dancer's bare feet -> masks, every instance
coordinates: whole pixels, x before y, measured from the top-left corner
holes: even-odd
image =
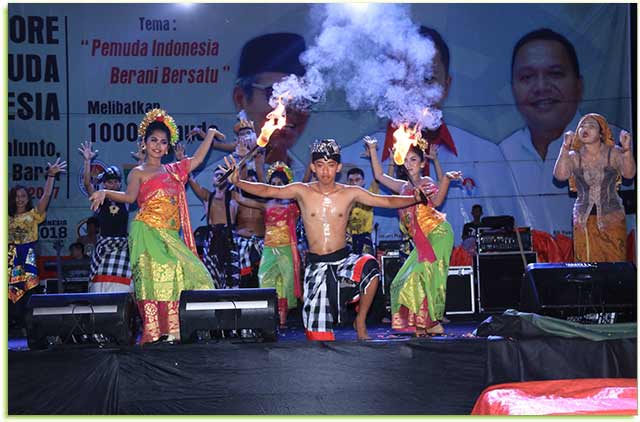
[[[366,326],[366,321],[363,317],[363,319],[356,318],[353,325],[357,333],[357,339],[360,340],[368,340],[370,339]]]

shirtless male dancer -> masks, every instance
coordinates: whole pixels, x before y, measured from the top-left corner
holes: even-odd
[[[304,281],[303,321],[308,340],[334,340],[333,323],[340,323],[340,310],[348,303],[360,301],[355,325],[358,340],[368,339],[366,316],[375,295],[379,280],[379,268],[374,256],[349,254],[346,247],[346,228],[352,206],[357,203],[374,207],[401,208],[415,204],[420,199],[420,191],[416,189],[415,196],[385,195],[376,195],[358,186],[352,186],[336,183],[336,174],[342,170],[340,148],[334,139],[321,139],[315,141],[312,147],[311,167],[318,180],[310,183],[294,183],[283,186],[276,186],[240,180],[237,167],[230,178],[231,182],[248,193],[266,198],[291,199],[298,201],[309,244]],[[231,156],[225,158],[226,169],[236,168],[235,159]]]

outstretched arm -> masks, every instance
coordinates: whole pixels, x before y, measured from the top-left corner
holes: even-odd
[[[198,183],[194,179],[191,174],[189,174],[188,183],[191,187],[198,198],[203,201],[207,202],[211,192],[204,188]],[[180,161],[187,158],[184,145],[182,143],[178,143],[175,147],[175,156],[176,160]]]
[[[244,190],[250,194],[265,198],[288,199],[299,199],[304,185],[300,183],[294,183],[283,186],[274,186],[262,183],[240,180],[238,172],[237,164],[233,156],[224,157],[226,167],[220,166],[225,172],[232,168],[234,170],[229,177],[229,180],[240,189]]]
[[[355,189],[355,201],[362,204],[373,207],[390,208],[402,208],[413,205],[420,201],[420,191],[416,188],[413,196],[395,195],[380,195],[372,193],[358,186],[353,186],[348,189]]]
[[[106,197],[116,202],[131,203],[135,202],[137,198],[141,182],[141,172],[138,168],[134,168],[129,174],[127,181],[127,188],[126,192],[122,192],[111,190],[99,190],[93,193],[89,198],[91,204],[91,208],[94,212],[101,206]]]
[[[58,157],[56,161],[53,165],[48,162],[48,168],[46,181],[43,194],[38,203],[37,208],[38,211],[41,215],[45,212],[51,197],[54,182],[55,178],[58,173],[66,171],[66,161],[61,161]]]
[[[83,178],[83,184],[86,190],[89,195],[93,194],[95,191],[94,187],[91,184],[91,177],[90,173],[91,169],[91,161],[96,155],[98,151],[92,151],[91,144],[90,140],[82,143],[78,150],[82,155],[84,159]]]
[[[439,145],[431,144],[429,148],[429,153],[425,156],[433,162],[436,173],[437,180],[439,181],[443,180],[444,175],[438,156],[438,151]]]
[[[254,160],[256,171],[257,180],[260,182],[267,183],[264,169],[265,155],[264,151],[262,150],[263,151],[258,151],[258,152],[255,157]]]
[[[556,162],[554,166],[553,175],[558,181],[566,181],[571,175],[571,165],[570,150],[574,133],[568,130],[564,135],[564,139],[558,156]]]
[[[624,178],[629,179],[633,178],[636,172],[636,165],[633,154],[633,146],[631,136],[628,132],[623,130],[620,134],[620,138],[622,161],[622,166],[621,173]]]
[[[377,181],[394,192],[400,192],[405,181],[398,179],[396,179],[384,173],[380,162],[377,155],[377,140],[367,136],[363,140],[365,144],[365,154],[370,157],[374,176]]]
[[[207,202],[211,193],[210,191],[204,188],[190,175],[189,176],[188,183],[190,187],[191,187],[198,198],[202,201]]]
[[[228,144],[220,142],[216,142],[216,139],[214,138],[211,144],[211,148],[228,152],[233,152],[236,147],[236,142]],[[204,139],[207,134],[200,127],[196,127],[187,134],[186,139],[188,143],[192,142],[196,135]],[[226,138],[222,135],[222,140]]]
[[[437,194],[432,199],[433,205],[438,208],[444,201],[447,195],[451,179],[452,180],[462,180],[462,173],[459,171],[452,171],[444,174],[444,175],[440,181]]]
[[[203,141],[195,152],[189,164],[189,172],[193,171],[196,168],[203,162],[206,156],[215,137],[222,139],[224,139],[225,135],[213,128],[210,128],[207,133]]]
[[[234,200],[239,204],[246,207],[257,209],[264,211],[266,208],[266,204],[262,202],[254,200],[255,199],[245,198],[240,192],[233,192],[232,196]]]

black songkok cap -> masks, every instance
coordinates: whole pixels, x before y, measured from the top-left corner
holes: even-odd
[[[241,53],[237,77],[241,78],[255,75],[259,73],[268,72],[276,72],[288,74],[294,74],[300,76],[304,75],[305,70],[299,60],[300,54],[304,52],[306,48],[305,40],[302,36],[292,33],[272,33],[259,36],[248,41],[244,46]]]

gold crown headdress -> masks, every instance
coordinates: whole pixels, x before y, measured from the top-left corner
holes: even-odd
[[[153,109],[146,113],[138,128],[138,133],[140,137],[144,137],[146,131],[148,127],[152,122],[157,121],[163,123],[169,130],[171,135],[169,140],[171,145],[175,145],[178,140],[179,136],[179,132],[174,120],[165,110],[161,109]]]
[[[248,128],[255,132],[254,124],[253,121],[249,120],[244,110],[241,110],[238,114],[238,122],[233,126],[234,133],[239,134],[240,130]]]
[[[292,172],[291,168],[284,163],[280,161],[275,161],[269,168],[266,173],[266,181],[270,181],[271,177],[274,173],[278,171],[282,172],[286,175],[288,180],[288,184],[292,183],[294,178],[293,172]]]

